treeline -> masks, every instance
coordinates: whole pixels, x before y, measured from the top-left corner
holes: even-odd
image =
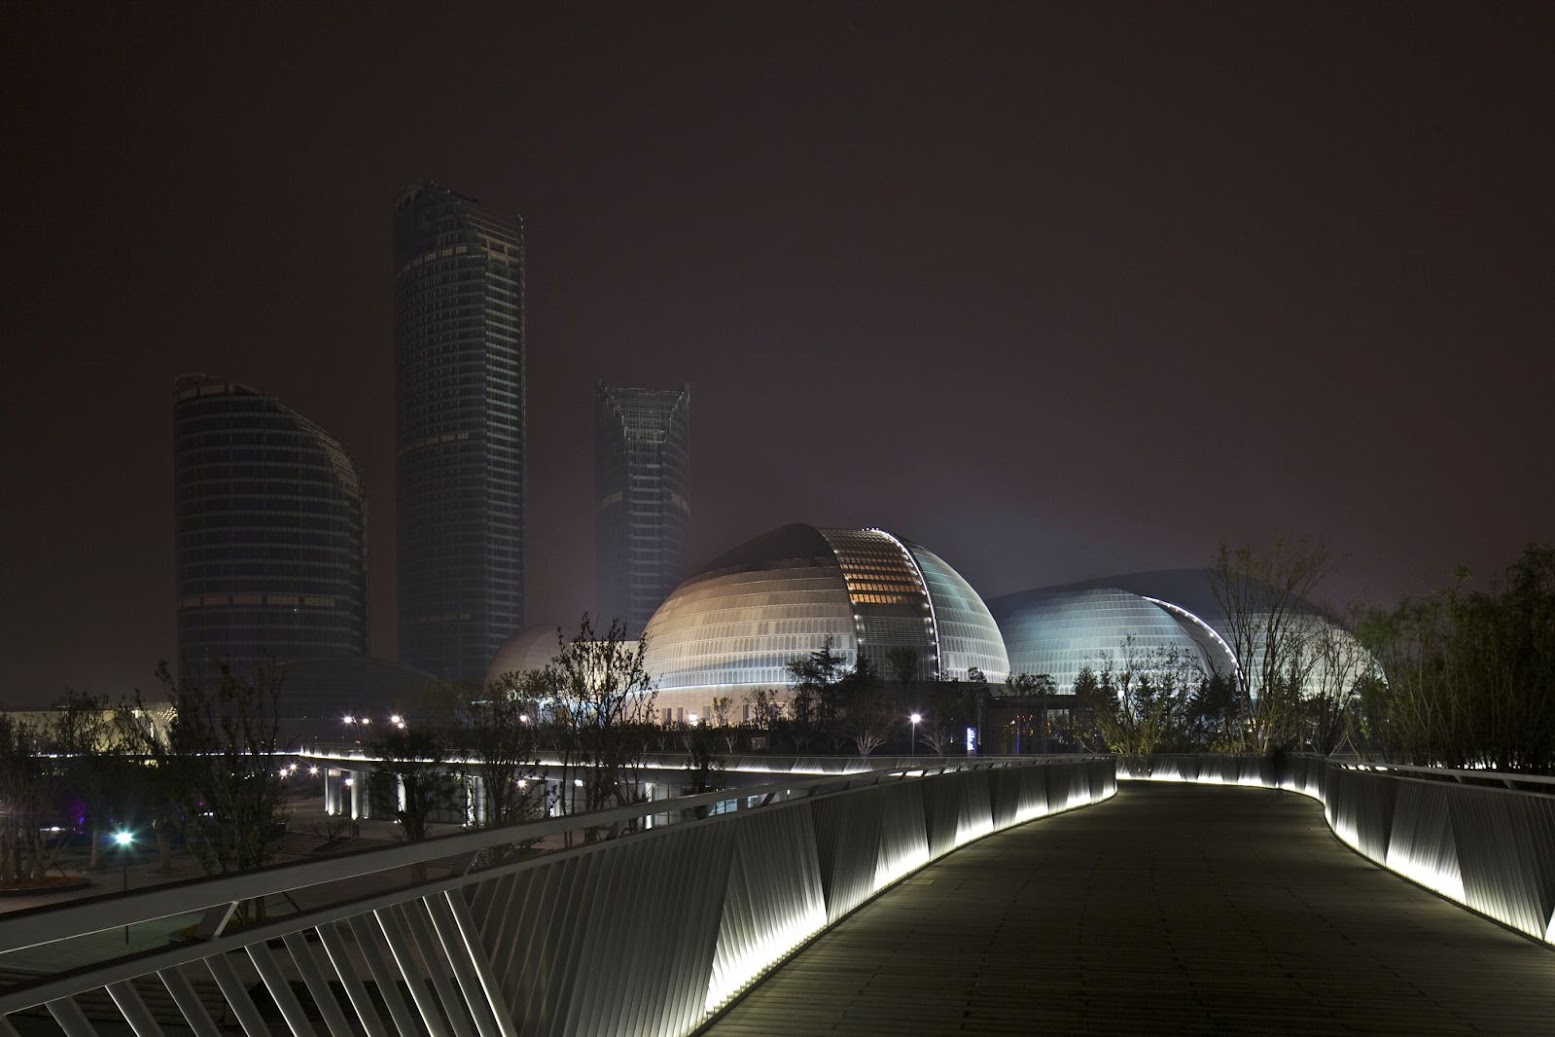
[[[1355,705],[1364,740],[1388,759],[1413,764],[1555,774],[1555,546],[1531,545],[1483,591],[1458,586],[1406,602],[1391,611],[1371,610],[1362,614],[1357,632],[1379,662],[1381,674],[1358,685]]]
[[[1483,591],[1455,587],[1387,609],[1353,607],[1343,612],[1314,610],[1309,599],[1328,567],[1325,553],[1308,545],[1281,543],[1268,553],[1223,549],[1212,574],[1213,589],[1224,614],[1227,641],[1242,665],[1231,673],[1204,672],[1196,659],[1160,649],[1141,650],[1128,637],[1077,678],[1070,729],[1083,748],[1131,755],[1178,752],[1345,752],[1397,763],[1555,774],[1555,548],[1532,544]]]
[[[174,850],[183,849],[208,875],[250,870],[270,863],[289,817],[288,797],[308,781],[284,756],[297,747],[282,742],[280,710],[285,666],[262,665],[242,674],[224,666],[213,683],[176,680],[164,662],[158,668],[163,704],[148,707],[139,699],[117,702],[71,693],[59,707],[33,715],[0,713],[0,885],[15,887],[46,883],[68,849],[86,850],[85,867],[94,868],[117,832],[141,846],[155,846],[161,869],[171,869]],[[619,624],[597,636],[586,615],[575,638],[558,637],[558,655],[545,670],[507,675],[492,684],[441,685],[423,710],[384,726],[362,748],[375,762],[366,786],[377,816],[399,820],[401,837],[416,841],[430,835],[434,821],[480,826],[507,824],[544,815],[598,810],[641,798],[637,761],[662,732],[652,723],[654,696],[640,641],[627,641]],[[342,811],[318,835],[333,842],[351,820]],[[541,747],[561,760],[541,782],[538,755]],[[262,904],[243,905],[239,920],[258,918]]]
[[[486,685],[478,682],[443,685],[431,704],[363,746],[377,762],[369,782],[373,816],[398,820],[403,837],[414,842],[427,837],[435,820],[491,827],[552,815],[596,811],[640,801],[645,795],[640,772],[643,753],[655,747],[663,731],[654,723],[656,692],[644,665],[645,643],[627,639],[619,622],[597,634],[587,614],[570,640],[558,630],[558,652],[544,669],[509,673]],[[558,765],[541,768],[541,751],[558,759]],[[590,829],[586,840],[606,834]]]

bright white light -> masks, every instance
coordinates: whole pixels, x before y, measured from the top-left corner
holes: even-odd
[[[352,724],[356,722],[356,717],[349,715],[347,715],[342,718],[344,724]]]
[[[768,966],[826,925],[826,914],[817,897],[794,910],[794,916],[781,922],[775,930],[756,936],[747,943],[716,961],[704,1002],[704,1012],[713,1011],[759,975]]]
[[[310,767],[310,775],[316,775],[319,773],[319,769],[316,765]]]
[[[121,847],[127,847],[134,842],[134,836],[132,832],[122,830],[115,833],[113,837],[115,844]]]
[[[390,715],[390,722],[397,725],[404,723],[404,717],[398,714]]]
[[[921,714],[915,712],[910,715],[910,722],[915,725],[921,722],[922,718]]]

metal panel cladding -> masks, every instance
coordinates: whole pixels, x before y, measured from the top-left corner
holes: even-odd
[[[645,631],[648,643],[647,666],[663,691],[789,685],[788,663],[820,648],[829,637],[844,667],[853,665],[861,652],[883,671],[894,649],[908,649],[918,658],[920,679],[966,678],[969,667],[978,666],[992,682],[1004,681],[1009,669],[998,627],[974,590],[939,557],[879,529],[824,529],[796,523],[770,531],[728,551],[678,587],[652,617]]]
[[[398,465],[397,470],[399,643],[401,661],[443,677],[478,680],[505,639],[523,627],[525,454],[524,234],[521,218],[492,215],[471,200],[430,182],[402,191],[394,216],[394,301],[397,372]]]
[[[1053,677],[1060,693],[1070,693],[1082,667],[1123,669],[1125,645],[1148,665],[1175,652],[1177,659],[1209,671],[1212,663],[1199,643],[1171,613],[1134,593],[1117,589],[1082,589],[1062,588],[1022,593],[992,600],[992,605],[1004,633],[1010,665],[1015,672],[1046,673]]]
[[[642,632],[653,613],[689,572],[690,476],[690,387],[670,390],[612,387],[596,385],[596,509],[598,608],[603,623],[619,617],[633,638]]]
[[[991,683],[1002,683],[1012,671],[1003,636],[989,609],[973,587],[939,556],[916,544],[904,541],[925,581],[932,605],[937,636],[942,678],[965,681],[969,667],[977,667]]]
[[[755,571],[731,572],[695,578],[683,584],[653,616],[646,630],[648,649],[645,664],[661,690],[737,685],[785,688],[789,682],[788,663],[821,648],[828,638],[847,667],[856,660],[857,645],[852,613],[840,570],[834,565],[793,564]]]
[[[904,546],[889,534],[877,529],[827,529],[819,531],[831,546],[843,574],[853,610],[859,649],[884,673],[893,652],[904,649],[915,653],[920,679],[930,679],[941,670],[933,613],[927,585]]]
[[[238,672],[262,661],[365,654],[367,647],[364,499],[356,468],[339,443],[315,424],[275,399],[246,387],[203,375],[179,379],[175,399],[174,467],[179,660],[181,675],[205,683],[215,678],[223,661]]]

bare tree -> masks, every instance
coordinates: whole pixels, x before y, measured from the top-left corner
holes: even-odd
[[[902,718],[879,688],[862,688],[850,696],[844,717],[843,729],[861,757],[867,757],[890,738],[895,729],[899,728]]]
[[[1237,703],[1248,744],[1260,751],[1269,751],[1295,738],[1303,687],[1315,655],[1311,642],[1313,628],[1306,603],[1330,568],[1329,557],[1322,545],[1280,539],[1264,554],[1246,546],[1232,549],[1222,545],[1211,571],[1211,588],[1225,620],[1225,631],[1237,669],[1234,675]]]
[[[760,687],[752,692],[745,692],[745,707],[751,711],[751,723],[756,729],[769,737],[773,731],[782,721],[786,711],[782,695],[769,687]]]
[[[391,727],[368,744],[366,752],[377,761],[369,779],[369,792],[374,815],[386,814],[399,823],[399,836],[407,842],[421,842],[429,837],[434,823],[458,812],[462,788],[450,759],[448,741],[432,730]],[[412,881],[424,881],[427,873],[424,861],[412,865]]]
[[[216,685],[207,687],[189,679],[175,681],[164,661],[156,672],[174,711],[166,748],[157,753],[157,763],[172,780],[170,791],[178,798],[175,822],[181,827],[188,846],[204,870],[211,874],[251,870],[269,863],[286,817],[284,785],[279,772],[279,699],[286,675],[284,666],[260,663],[248,674],[238,675],[223,663]]]
[[[1303,747],[1326,755],[1332,753],[1345,740],[1355,713],[1355,689],[1358,681],[1375,670],[1375,664],[1370,654],[1351,633],[1358,610],[1352,607],[1344,617],[1334,616],[1310,617],[1314,626],[1309,641],[1312,663],[1305,683],[1307,694],[1302,703]]]
[[[548,690],[543,671],[506,673],[483,687],[473,684],[463,687],[453,742],[463,755],[466,774],[478,782],[480,789],[480,810],[472,819],[476,825],[494,827],[532,819],[543,812],[543,785],[538,780],[537,730],[540,705]]]
[[[59,769],[53,760],[46,732],[25,719],[0,714],[0,816],[0,885],[9,886],[43,883],[60,847],[49,842],[44,833],[48,820],[56,807],[63,784]]]
[[[134,749],[134,731],[126,726],[127,712],[94,695],[72,691],[54,712],[49,733],[53,749],[58,755],[66,783],[81,805],[88,830],[88,869],[97,868],[106,824],[117,815],[121,823],[127,819],[130,798],[144,769],[136,766],[126,755]]]
[[[546,682],[553,699],[553,715],[564,758],[564,775],[575,770],[574,788],[581,788],[584,811],[601,810],[614,805],[642,801],[640,773],[643,750],[656,731],[653,722],[656,691],[644,664],[646,642],[627,640],[624,626],[617,619],[601,637],[595,633],[588,615],[583,614],[577,635],[567,642],[558,631],[559,653],[547,670]]]

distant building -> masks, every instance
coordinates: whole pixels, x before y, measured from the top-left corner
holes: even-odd
[[[402,663],[444,678],[479,679],[504,640],[524,625],[525,432],[524,237],[521,218],[491,214],[471,200],[429,181],[401,192],[394,215],[394,311],[397,375],[398,466],[397,471],[399,650]]]
[[[362,655],[368,647],[363,491],[354,464],[339,443],[321,428],[275,399],[247,387],[195,374],[177,381],[174,422],[174,457],[178,666],[181,676],[207,682],[215,678],[223,661],[241,672],[266,659]]]
[[[543,669],[554,661],[560,652],[562,645],[558,628],[554,626],[535,626],[516,633],[505,642],[489,665],[485,680],[489,684],[509,674]]]
[[[1177,671],[1195,679],[1213,674],[1231,677],[1240,669],[1255,675],[1261,671],[1265,650],[1258,644],[1244,644],[1238,659],[1236,625],[1216,598],[1213,573],[1204,569],[1182,569],[1123,574],[1078,583],[1033,589],[987,600],[1004,636],[1012,672],[1045,673],[1054,679],[1058,693],[1070,693],[1082,669],[1124,671],[1135,668],[1147,672]],[[1302,645],[1303,694],[1315,697],[1344,679],[1345,667],[1361,673],[1376,663],[1352,635],[1335,625],[1313,604],[1297,599],[1286,603],[1289,613],[1279,624]],[[1267,613],[1254,611],[1242,623],[1255,642],[1268,621]]]
[[[970,680],[974,668],[993,684],[1004,683],[1011,669],[1000,630],[977,592],[939,555],[881,529],[839,529],[793,524],[770,531],[725,552],[682,583],[655,613],[646,629],[646,667],[659,686],[656,704],[665,722],[710,716],[713,700],[727,696],[741,713],[747,696],[762,688],[788,695],[789,664],[829,644],[845,668],[865,654],[882,674],[904,653],[915,665],[917,680]]]
[[[670,390],[608,387],[600,383],[596,389],[596,514],[599,629],[603,631],[614,617],[622,620],[633,638],[642,632],[653,613],[688,573],[690,506],[690,387]]]

